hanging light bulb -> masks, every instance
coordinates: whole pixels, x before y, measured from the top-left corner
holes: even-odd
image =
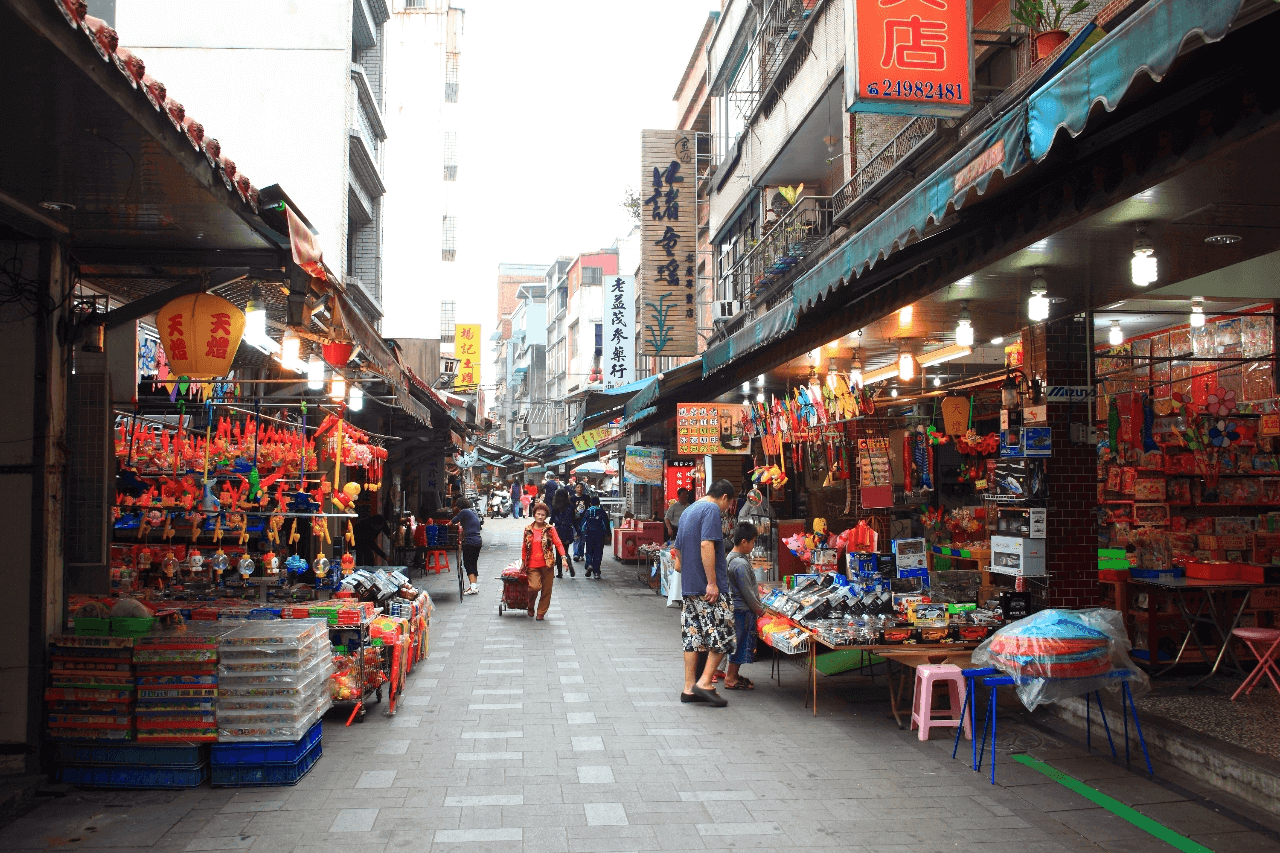
[[[1048,290],[1047,283],[1043,277],[1043,270],[1037,267],[1034,271],[1034,277],[1029,288],[1031,293],[1028,303],[1028,318],[1034,322],[1042,322],[1048,318],[1050,302],[1047,294]]]
[[[1147,286],[1158,279],[1158,263],[1154,253],[1154,245],[1147,236],[1145,226],[1137,226],[1138,236],[1133,243],[1133,258],[1131,262],[1131,277],[1134,284],[1141,287]]]
[[[836,362],[834,358],[829,360],[828,369],[826,380],[828,387],[834,389],[837,383],[838,377]]]
[[[904,381],[909,381],[915,376],[915,362],[910,352],[904,352],[900,354],[898,361],[899,367],[899,378]]]
[[[1205,317],[1203,309],[1204,298],[1201,296],[1193,296],[1192,301],[1193,305],[1189,320],[1190,326],[1194,328],[1199,328],[1205,326]]]
[[[286,331],[283,335],[281,341],[281,364],[286,369],[301,373],[303,369],[300,358],[300,346],[301,340],[297,334],[291,331]]]
[[[763,390],[760,390],[756,395],[756,402],[763,404],[765,401],[765,394]]]
[[[857,350],[855,350],[853,361],[850,372],[849,383],[851,389],[860,389],[864,386],[863,371],[863,366],[858,354]]]
[[[346,397],[346,380],[341,374],[335,373],[330,381],[329,395],[330,399],[340,402]]]
[[[942,384],[941,377],[935,376],[932,381],[933,387],[938,387]]]
[[[252,286],[250,296],[245,307],[245,323],[244,336],[251,342],[262,342],[266,337],[266,307],[260,287],[256,283]]]
[[[1008,409],[1016,407],[1019,397],[1017,384],[1013,377],[1012,373],[1007,372],[1006,378],[1001,387],[1001,403],[1003,408]]]
[[[890,391],[890,396],[896,398],[899,393],[897,388],[893,387]]]
[[[765,384],[765,376],[766,375],[762,374],[757,377],[757,383],[758,387],[763,388]]]
[[[991,339],[990,344],[996,346],[1004,344],[1004,339],[1002,336],[998,336]]]
[[[1109,336],[1109,343],[1113,346],[1118,346],[1122,344],[1124,340],[1124,336],[1119,321],[1113,320],[1110,325]]]
[[[307,365],[307,385],[310,390],[322,390],[324,386],[324,378],[325,368],[323,360],[317,355],[313,355]]]
[[[742,389],[742,393],[746,394],[750,392],[750,382],[743,382]]]
[[[907,305],[900,309],[898,313],[899,324],[900,328],[908,328],[912,325],[913,315],[913,305]]]
[[[349,408],[353,411],[362,411],[364,400],[364,393],[362,388],[356,384],[352,384],[348,392],[348,398]]]
[[[967,308],[967,302],[962,302],[960,311],[958,317],[955,335],[955,340],[957,345],[966,346],[972,346],[974,341],[974,331],[972,325],[970,313]]]

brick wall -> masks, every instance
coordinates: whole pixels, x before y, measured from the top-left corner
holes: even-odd
[[[373,199],[372,204],[372,220],[359,226],[354,239],[354,257],[352,263],[353,273],[374,297],[381,302],[382,290],[381,283],[382,199]]]
[[[1070,438],[1070,420],[1087,421],[1089,411],[1078,404],[1050,403],[1047,416],[1052,429],[1053,454],[1047,465],[1049,498],[1047,539],[1048,605],[1055,607],[1078,608],[1099,605],[1100,593],[1096,578],[1097,541],[1096,518],[1096,448],[1088,444],[1072,444]],[[1086,323],[1067,317],[1051,321],[1024,334],[1023,343],[1028,352],[1028,375],[1044,377],[1052,385],[1087,385],[1087,361],[1092,335]]]
[[[519,302],[516,295],[520,284],[541,282],[543,277],[535,276],[525,276],[499,275],[497,289],[497,316],[498,328],[502,339],[510,339],[512,332],[511,318]]]

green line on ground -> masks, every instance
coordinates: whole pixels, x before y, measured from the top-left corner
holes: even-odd
[[[1164,842],[1185,853],[1215,853],[1210,848],[1183,836],[1145,815],[1050,766],[1039,760],[1024,754],[1012,755],[1013,760],[1037,771]]]

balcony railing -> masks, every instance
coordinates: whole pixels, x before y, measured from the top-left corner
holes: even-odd
[[[888,176],[923,143],[934,136],[939,128],[937,118],[920,116],[911,120],[891,139],[864,164],[860,166],[851,179],[840,188],[832,198],[832,207],[838,219],[842,219],[854,203],[864,196]]]
[[[828,197],[810,196],[799,200],[734,267],[731,272],[734,296],[746,300],[754,300],[760,298],[780,284],[815,248],[831,232],[833,217],[832,199]]]
[[[815,12],[820,0],[768,0],[765,5],[753,41],[740,71],[730,87],[730,99],[744,120],[749,120],[778,79],[794,49],[800,42],[799,37]]]

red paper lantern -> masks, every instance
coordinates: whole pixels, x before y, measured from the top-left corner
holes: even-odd
[[[323,344],[322,353],[324,361],[332,367],[341,368],[349,362],[354,350],[354,343],[333,341]]]
[[[230,371],[245,325],[244,313],[228,300],[212,294],[200,293],[174,299],[157,312],[157,327],[170,371],[175,375],[200,380],[226,376]]]

